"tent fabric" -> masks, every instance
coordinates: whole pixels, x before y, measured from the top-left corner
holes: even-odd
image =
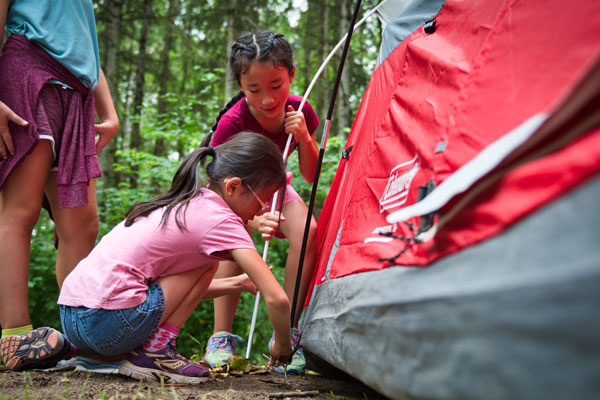
[[[418,28],[437,14],[446,0],[388,0],[381,5],[378,9],[377,14],[385,27],[383,31],[381,44],[377,59],[376,66],[379,66],[398,45]]]
[[[391,264],[378,258],[395,256],[405,247],[404,243],[380,236],[384,231],[407,237],[413,236],[419,224],[418,217],[411,220],[413,231],[404,223],[387,223],[386,216],[416,202],[419,188],[432,180],[437,186],[493,142],[536,115],[551,115],[600,55],[600,3],[579,0],[566,7],[559,0],[543,1],[492,0],[485,2],[448,0],[437,15],[435,32],[426,35],[421,26],[398,46],[374,72],[356,117],[347,146],[354,146],[349,158],[341,161],[318,224],[319,258],[313,284],[320,284],[326,274],[333,279],[360,272],[387,268]],[[398,264],[426,266],[437,259],[493,236],[594,173],[598,170],[596,132],[586,139],[573,143],[569,149],[521,166],[502,179],[502,189],[507,195],[496,198],[493,192],[487,192],[489,199],[480,213],[465,216],[461,223],[467,227],[423,246],[414,245],[394,261]],[[562,175],[569,164],[586,158],[585,171],[569,170],[568,176],[579,174],[554,185],[553,180]]]
[[[356,116],[346,147],[353,147],[348,158],[342,159],[317,224],[319,255],[301,322],[302,342],[309,367],[319,369],[322,361],[354,376],[390,398],[457,399],[600,398],[600,319],[596,317],[600,296],[600,216],[597,205],[600,194],[600,83],[600,2],[577,0],[566,4],[557,0],[447,0],[435,17],[435,29],[425,32],[421,25],[392,50],[374,71]]]
[[[311,302],[302,314],[302,343],[309,368],[325,371],[322,361],[355,377],[387,397],[394,399],[499,399],[539,399],[552,400],[600,398],[600,319],[597,314],[600,301],[600,214],[597,207],[600,194],[600,178],[596,178],[530,215],[495,237],[439,260],[427,269],[398,266],[328,280],[316,288]]]
[[[462,211],[469,199],[484,191],[494,179],[505,178],[508,172],[527,162],[531,162],[556,151],[566,144],[580,138],[577,144],[570,146],[572,156],[568,161],[563,149],[560,162],[555,163],[558,173],[551,179],[543,179],[545,187],[563,187],[568,185],[556,185],[563,180],[576,183],[581,179],[582,171],[588,171],[586,175],[597,171],[600,160],[600,135],[594,130],[588,135],[590,127],[600,126],[600,114],[597,109],[600,102],[600,59],[567,98],[549,118],[543,115],[535,115],[516,129],[497,140],[486,148],[447,179],[423,200],[394,212],[386,219],[391,223],[403,221],[415,216],[426,215],[441,209],[451,202],[459,203],[461,207],[455,205],[452,210],[443,213],[439,223],[434,224],[438,230],[442,221],[445,223]],[[570,165],[571,174],[566,175],[562,169],[566,165]],[[460,200],[455,200],[464,192],[469,193]],[[536,175],[549,174],[547,168]],[[586,151],[578,151],[585,147]],[[543,191],[544,187],[540,187],[539,191]],[[502,190],[507,190],[504,184]]]

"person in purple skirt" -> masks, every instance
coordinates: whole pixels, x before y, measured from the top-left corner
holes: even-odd
[[[30,243],[34,227],[39,217],[44,197],[48,200],[59,242],[56,264],[56,275],[59,286],[77,263],[89,253],[94,245],[98,230],[95,179],[101,175],[97,154],[118,131],[118,119],[103,72],[100,68],[93,4],[91,0],[63,0],[54,2],[33,0],[0,0],[0,44],[8,36],[0,52],[0,323],[2,330],[0,353],[4,362],[9,368],[18,369],[47,366],[66,356],[71,350],[61,333],[51,328],[32,328],[28,307],[28,282]],[[95,125],[95,115],[100,123]]]

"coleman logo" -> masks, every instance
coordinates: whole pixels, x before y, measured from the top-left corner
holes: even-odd
[[[364,238],[364,243],[377,242],[389,242],[395,239],[384,235],[387,233],[392,233],[397,230],[397,225],[395,222],[394,224],[380,227],[376,227],[371,233],[376,236],[368,237]]]
[[[396,166],[390,171],[390,175],[385,189],[380,200],[380,213],[387,211],[400,206],[406,202],[411,184],[413,179],[419,170],[419,164],[417,161],[417,155],[412,160],[400,164]]]

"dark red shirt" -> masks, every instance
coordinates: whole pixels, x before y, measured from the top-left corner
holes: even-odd
[[[270,132],[263,128],[252,114],[248,106],[245,97],[241,99],[224,114],[219,121],[217,128],[213,135],[210,145],[215,146],[222,144],[238,133],[244,131],[249,131],[259,133],[271,139],[279,148],[283,154],[288,137],[284,127],[278,132]],[[306,123],[308,131],[312,136],[319,125],[319,120],[308,100],[304,105],[302,110]],[[289,104],[297,111],[303,97],[289,95],[286,103],[285,110]],[[297,146],[297,142],[292,137],[288,157]]]

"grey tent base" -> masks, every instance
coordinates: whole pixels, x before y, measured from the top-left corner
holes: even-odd
[[[302,341],[309,368],[322,370],[323,361],[356,378],[389,398],[458,399],[588,399],[600,397],[600,178],[595,179],[548,205],[492,239],[440,260],[427,268],[394,267],[330,280],[318,286],[309,306],[305,309],[301,319]]]

